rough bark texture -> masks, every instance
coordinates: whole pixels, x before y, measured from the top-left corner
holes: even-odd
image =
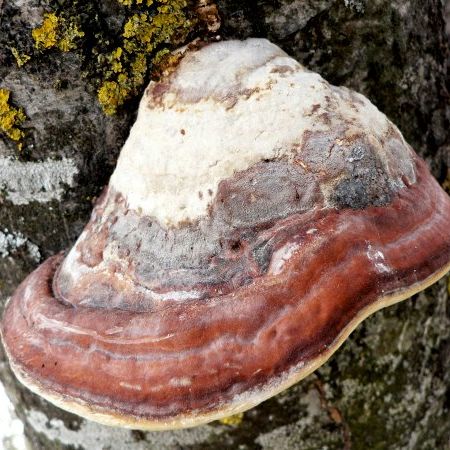
[[[171,432],[148,433],[103,427],[59,410],[22,388],[15,380],[0,350],[0,378],[6,386],[33,449],[251,449],[450,449],[450,307],[447,280],[443,280],[415,298],[376,314],[359,327],[331,360],[318,371],[294,387],[248,412],[233,424],[215,423],[194,429]],[[83,49],[66,53],[49,50],[19,68],[11,52],[13,46],[21,54],[29,53],[32,47],[31,30],[41,24],[43,12],[52,10],[56,2],[41,0],[0,0],[0,88],[10,89],[13,104],[23,107],[29,119],[22,125],[26,132],[23,149],[19,152],[15,144],[2,135],[0,142],[0,306],[24,277],[43,259],[71,245],[87,220],[94,198],[108,180],[136,110],[136,102],[132,101],[116,116],[106,118],[97,102],[96,87],[86,74],[92,56]],[[221,33],[226,38],[256,36],[268,37],[297,59],[335,84],[348,86],[366,95],[399,126],[406,138],[427,161],[440,182],[444,183],[450,166],[450,114],[447,65],[448,55],[442,1],[436,0],[218,0],[223,22]],[[124,19],[123,11],[115,0],[91,1],[68,2],[76,13],[96,15],[104,36],[116,33]]]

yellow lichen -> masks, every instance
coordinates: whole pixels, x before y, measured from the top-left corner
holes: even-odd
[[[24,122],[26,118],[22,108],[15,108],[11,106],[9,102],[11,92],[6,89],[0,88],[0,131],[12,140],[16,142],[19,149],[23,148],[21,141],[24,136],[24,132],[18,127]]]
[[[84,32],[80,30],[78,26],[73,22],[69,22],[63,21],[63,28],[61,32],[61,36],[57,44],[58,48],[63,52],[67,52],[77,47],[76,40],[84,36]]]
[[[111,115],[115,113],[118,106],[122,105],[124,101],[128,97],[129,91],[125,86],[126,81],[122,76],[121,81],[123,82],[107,81],[103,83],[98,91],[98,97],[99,101],[102,106],[105,113]]]
[[[234,415],[233,415],[220,419],[219,422],[225,425],[232,426],[237,426],[241,424],[243,420],[244,415],[243,413],[239,413]]]
[[[116,113],[117,109],[137,88],[143,84],[145,75],[147,70],[147,59],[143,53],[137,53],[135,57],[131,59],[129,75],[125,70],[120,60],[123,53],[120,47],[107,56],[107,61],[110,63],[111,71],[106,73],[113,74],[118,74],[115,80],[107,80],[102,83],[98,91],[98,99],[103,108],[104,112],[109,115]]]
[[[39,49],[46,48],[50,48],[55,46],[57,42],[58,31],[58,25],[59,19],[54,13],[44,14],[44,19],[41,26],[36,28],[32,30],[32,36],[35,42],[35,46]]]
[[[145,12],[141,14],[135,14],[125,23],[123,35],[125,37],[124,46],[128,52],[132,52],[138,47],[143,50],[149,52],[153,51],[153,46],[151,42],[153,30],[150,22],[149,17]]]
[[[140,11],[132,14],[125,23],[123,29],[121,37],[121,45],[107,55],[102,55],[99,61],[106,62],[107,67],[104,71],[104,77],[98,92],[98,99],[106,114],[114,114],[118,108],[130,97],[137,94],[145,81],[149,67],[168,60],[169,46],[183,42],[193,27],[194,21],[188,17],[186,9],[188,4],[186,0],[118,0],[121,4],[128,6],[147,5],[140,7]],[[113,105],[107,102],[114,100]],[[153,4],[154,8],[147,8]]]
[[[66,52],[77,48],[78,40],[85,35],[81,28],[88,29],[95,39],[89,42],[89,54],[96,55],[95,62],[86,57],[85,47],[80,48],[83,52],[78,51],[85,64],[85,72],[96,86],[98,99],[105,113],[112,114],[129,99],[139,94],[144,84],[152,74],[159,74],[157,65],[161,65],[164,70],[177,62],[178,57],[171,57],[170,50],[186,42],[187,38],[196,29],[199,22],[198,8],[192,0],[116,0],[126,8],[122,31],[113,36],[104,31],[99,19],[88,6],[89,14],[76,14],[70,2],[62,8],[44,15],[41,25],[32,31],[35,47],[39,50],[57,49]],[[29,56],[14,54],[19,65],[23,64]]]
[[[78,26],[74,21],[68,20],[62,17],[58,17],[55,13],[49,13],[44,15],[44,19],[41,26],[32,30],[32,36],[35,42],[35,47],[38,49],[49,49],[55,47],[64,52],[67,52],[76,48],[76,40],[84,36],[84,32],[80,30]]]
[[[118,0],[118,2],[125,6],[132,6],[133,4],[133,0]],[[146,0],[146,2],[145,2],[147,6],[151,6],[153,4],[154,0]],[[135,0],[136,5],[139,5],[144,3],[143,0]]]
[[[135,58],[131,65],[131,71],[133,75],[133,84],[137,87],[143,85],[145,75],[147,70],[147,61],[145,55],[142,53],[138,53]]]
[[[28,55],[24,54],[20,54],[16,48],[13,47],[10,49],[12,53],[16,60],[18,67],[22,67],[25,63],[29,61],[32,58]]]

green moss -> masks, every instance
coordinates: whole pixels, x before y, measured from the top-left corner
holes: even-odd
[[[24,132],[20,129],[20,125],[26,120],[26,116],[22,108],[14,108],[10,103],[10,93],[7,89],[0,88],[0,132],[2,133],[15,142],[20,150],[22,147],[21,139],[22,140],[24,136]]]

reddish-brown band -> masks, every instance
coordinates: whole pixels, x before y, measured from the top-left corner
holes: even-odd
[[[53,296],[52,278],[63,257],[50,258],[23,282],[7,306],[2,325],[3,340],[14,367],[34,381],[44,391],[90,405],[93,411],[108,411],[112,414],[161,421],[191,413],[199,416],[224,408],[246,392],[250,399],[268,385],[275,386],[284,374],[318,358],[334,343],[342,331],[361,311],[385,297],[407,290],[443,270],[450,263],[450,200],[428,172],[423,162],[417,161],[417,183],[397,192],[390,205],[356,210],[321,209],[314,213],[306,223],[295,214],[283,220],[283,227],[289,227],[291,236],[287,244],[284,264],[238,288],[232,293],[218,297],[170,303],[169,308],[151,312],[100,309],[63,304]]]

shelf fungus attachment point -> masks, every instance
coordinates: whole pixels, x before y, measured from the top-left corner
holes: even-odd
[[[361,321],[377,310],[411,296],[441,278],[450,268],[450,200],[393,124],[363,96],[348,89],[330,85],[316,73],[309,71],[265,39],[201,44],[187,49],[177,67],[147,88],[141,102],[138,117],[123,148],[110,183],[95,206],[90,220],[69,254],[49,258],[21,284],[6,307],[0,331],[12,368],[23,384],[60,407],[105,424],[142,429],[166,429],[193,426],[244,411],[294,384],[325,362]]]

